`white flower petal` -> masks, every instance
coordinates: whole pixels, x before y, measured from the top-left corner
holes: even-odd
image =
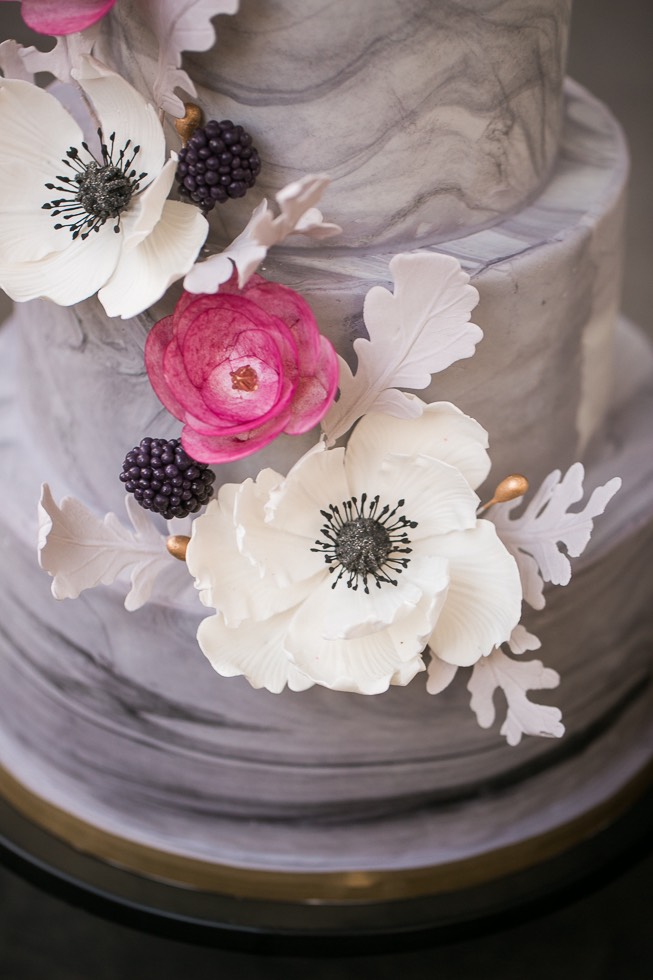
[[[403,620],[400,628],[391,627],[359,637],[339,640],[330,640],[320,635],[315,628],[315,617],[318,611],[315,594],[301,606],[291,620],[286,639],[286,648],[299,669],[317,683],[334,690],[350,691],[365,694],[378,694],[386,690],[400,670],[402,664],[413,663],[425,644],[412,626],[410,618]]]
[[[444,599],[449,581],[447,560],[437,557],[412,555],[408,567],[396,577],[397,586],[383,582],[379,588],[369,579],[369,594],[365,594],[361,583],[356,591],[347,587],[347,573],[336,583],[337,571],[324,581],[314,602],[318,614],[313,627],[328,639],[347,639],[383,629],[393,623],[399,625],[406,617],[411,616],[411,628],[426,638],[435,624],[440,603],[436,597]],[[416,617],[417,608],[424,618],[421,625]],[[430,605],[422,601],[424,595],[434,600]]]
[[[208,233],[208,223],[195,207],[178,202],[166,201],[159,221],[150,235],[130,251],[122,254],[114,273],[97,295],[109,316],[133,317],[157,301],[171,284],[183,276],[191,266]]]
[[[284,640],[289,615],[284,613],[262,622],[246,623],[235,629],[229,629],[217,615],[201,621],[197,635],[199,645],[215,670],[224,677],[244,675],[254,688],[265,688],[273,693],[280,693],[288,682],[293,690],[304,690],[313,683],[294,666],[284,649]]]
[[[226,627],[235,628],[247,620],[264,620],[297,604],[306,593],[295,588],[282,589],[269,579],[262,579],[252,564],[238,552],[231,510],[237,486],[221,487],[219,499],[211,502],[203,515],[193,522],[192,537],[187,549],[186,560],[190,572],[193,576],[203,604],[214,607],[224,617]]]
[[[120,253],[120,236],[114,233],[112,225],[107,224],[83,242],[80,238],[72,242],[63,251],[50,253],[38,261],[30,262],[10,262],[0,255],[0,285],[12,299],[19,302],[39,298],[49,298],[59,305],[70,306],[94,294],[111,275],[116,266]],[[62,229],[60,234],[69,234]]]
[[[407,662],[400,664],[392,677],[391,682],[391,686],[405,686],[420,672],[425,670],[426,666],[421,656],[418,656]]]
[[[176,171],[177,161],[175,157],[171,157],[153,182],[141,193],[134,198],[130,207],[121,217],[121,231],[123,235],[123,248],[126,252],[135,247],[149,235],[160,219],[167,198],[173,183]]]
[[[359,443],[355,470],[349,464],[349,452],[346,458],[346,469],[352,491],[358,500],[364,491],[370,499],[379,493],[381,507],[397,508],[397,518],[402,516],[412,522],[417,522],[417,528],[407,528],[408,535],[413,543],[454,530],[460,530],[475,527],[478,498],[457,469],[427,456],[390,455],[379,460],[373,452],[368,453],[363,445]]]
[[[0,212],[3,216],[0,231],[0,255],[18,262],[38,260],[50,252],[63,249],[70,241],[70,234],[54,228],[56,221],[43,207],[45,203],[61,196],[60,192],[46,188],[46,183],[57,183],[56,176],[65,175],[68,169],[63,162],[66,150],[73,145],[78,145],[83,137],[78,125],[53,96],[27,82],[0,79],[0,130],[2,134],[2,156],[0,162]]]
[[[137,173],[145,172],[147,176],[141,186],[151,182],[162,169],[165,158],[165,139],[162,127],[155,110],[127,81],[91,56],[85,55],[80,60],[80,66],[71,72],[90,99],[97,113],[106,143],[115,132],[115,145],[118,151],[130,140],[130,148],[139,145],[140,149],[133,166]]]
[[[437,544],[439,554],[449,560],[450,583],[446,601],[429,642],[434,655],[448,663],[460,666],[469,666],[507,640],[520,619],[522,594],[517,566],[497,536],[490,522],[481,520],[475,529],[443,536]]]
[[[248,480],[242,484],[236,497],[233,514],[238,545],[241,553],[248,562],[252,576],[273,576],[274,588],[281,589],[317,576],[324,577],[327,573],[323,557],[310,550],[315,540],[288,532],[265,521],[264,506],[270,491],[275,487],[261,488],[260,474],[256,484]]]
[[[265,528],[239,512],[239,524],[243,526],[242,549],[261,567],[283,585],[311,576],[321,569],[327,574],[323,555],[310,551],[315,545],[325,520],[321,511],[327,509],[330,503],[339,505],[350,496],[345,477],[342,449],[326,451],[322,442],[315,447],[302,457],[279,486],[271,490],[265,509]],[[276,536],[267,530],[279,532]]]
[[[473,489],[485,480],[490,470],[490,460],[487,452],[488,434],[478,422],[447,402],[423,404],[422,412],[418,417],[410,419],[375,413],[370,413],[363,417],[353,432],[348,447],[348,465],[352,470],[359,466],[358,457],[360,448],[364,448],[363,461],[372,454],[396,453],[410,455],[420,454],[433,457],[458,469]]]

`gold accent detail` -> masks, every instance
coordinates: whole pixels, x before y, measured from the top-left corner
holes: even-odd
[[[497,486],[494,492],[493,498],[478,508],[477,514],[480,515],[497,503],[506,502],[525,495],[529,488],[529,483],[526,477],[520,474],[511,474],[502,480]]]
[[[203,118],[203,113],[199,106],[191,102],[184,103],[185,111],[185,115],[181,118],[175,119],[175,127],[182,141],[182,144],[185,145],[198,127],[202,124]]]
[[[235,371],[232,371],[230,375],[232,383],[232,389],[247,392],[253,392],[257,390],[259,385],[257,372],[248,364],[239,368]]]
[[[30,820],[77,850],[137,874],[197,890],[242,898],[301,903],[324,903],[392,901],[466,890],[542,864],[605,829],[636,802],[653,781],[653,763],[649,763],[611,797],[570,821],[531,838],[468,858],[434,866],[380,871],[356,870],[345,872],[299,872],[267,871],[224,865],[167,852],[123,838],[94,826],[39,797],[0,765],[0,792],[13,807]]]
[[[168,551],[171,555],[179,560],[184,561],[186,560],[186,552],[190,537],[186,535],[172,535],[167,538],[166,545]]]

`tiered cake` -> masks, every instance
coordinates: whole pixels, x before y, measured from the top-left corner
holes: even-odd
[[[212,214],[208,248],[215,253],[243,229],[254,203],[308,172],[325,171],[333,179],[320,207],[344,232],[325,243],[297,239],[270,252],[260,273],[297,291],[308,301],[324,334],[350,362],[353,338],[363,335],[362,305],[369,288],[390,283],[389,262],[399,252],[443,253],[459,260],[481,296],[474,318],[485,334],[476,354],[438,375],[422,398],[452,401],[488,429],[493,468],[481,499],[508,473],[524,472],[534,488],[550,471],[583,461],[588,491],[619,475],[624,486],[601,520],[568,588],[550,591],[545,609],[532,617],[546,663],[563,677],[554,702],[561,707],[567,732],[561,740],[527,738],[509,748],[496,725],[483,732],[475,722],[462,673],[435,699],[418,680],[370,698],[320,687],[277,694],[253,689],[243,677],[220,678],[198,649],[194,637],[202,616],[190,580],[174,599],[127,612],[117,585],[85,592],[77,602],[56,603],[36,557],[38,485],[47,480],[57,501],[69,493],[98,514],[125,514],[118,474],[124,454],[145,435],[173,437],[181,430],[153,394],[143,364],[143,348],[153,322],[171,311],[173,299],[131,320],[108,319],[95,297],[70,309],[39,300],[20,306],[2,335],[3,613],[1,676],[0,757],[9,798],[41,819],[66,837],[127,866],[216,890],[257,894],[257,881],[230,876],[229,868],[313,875],[305,897],[320,897],[319,874],[437,868],[470,858],[482,869],[484,855],[512,846],[554,831],[618,795],[648,763],[652,750],[650,592],[652,440],[646,418],[652,404],[653,357],[636,330],[617,320],[627,156],[620,129],[603,106],[564,76],[569,4],[566,0],[469,0],[444,4],[407,0],[243,0],[236,15],[216,17],[217,44],[185,63],[206,118],[234,118],[253,135],[264,165],[255,191]],[[121,1],[106,21],[102,38],[121,74],[148,96],[156,58],[155,40],[140,23],[138,2]],[[218,483],[243,479],[269,465],[283,473],[316,440],[315,435],[282,437],[251,458],[217,469]],[[378,877],[344,876],[340,897],[377,896]]]

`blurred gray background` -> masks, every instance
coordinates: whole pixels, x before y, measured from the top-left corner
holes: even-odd
[[[0,980],[111,980],[192,978],[251,978],[255,980],[323,980],[334,977],[374,980],[424,978],[443,980],[523,980],[551,980],[653,980],[653,861],[650,857],[595,894],[532,922],[489,936],[436,949],[354,959],[258,958],[241,953],[204,949],[142,935],[133,930],[105,922],[39,892],[10,873],[0,870]],[[632,177],[627,223],[623,310],[653,335],[653,179],[653,0],[575,0],[568,73],[608,104],[623,125],[632,150]],[[21,22],[17,3],[0,1],[0,40],[9,37],[31,44],[34,38]],[[0,294],[0,321],[10,308]]]

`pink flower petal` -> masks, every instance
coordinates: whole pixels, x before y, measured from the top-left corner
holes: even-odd
[[[184,293],[172,316],[155,324],[145,345],[145,363],[155,391],[167,409],[185,423],[181,440],[188,453],[200,462],[218,463],[239,459],[261,449],[282,432],[304,433],[320,421],[335,395],[338,381],[338,361],[331,344],[320,335],[313,314],[303,299],[289,289],[256,276],[240,291],[235,274],[218,294],[205,295]]]
[[[317,366],[315,375],[301,378],[293,398],[291,419],[285,430],[288,434],[301,434],[308,431],[320,422],[326,413],[335,396],[339,379],[337,354],[327,339],[320,336],[320,360]]]
[[[56,36],[66,35],[82,31],[104,17],[114,5],[117,0],[22,0],[22,15],[26,24],[38,33]]]
[[[230,462],[243,458],[265,447],[277,436],[281,434],[288,419],[288,414],[284,414],[270,420],[266,425],[251,429],[240,436],[205,436],[186,426],[182,432],[182,444],[187,453],[199,462],[214,464]]]

